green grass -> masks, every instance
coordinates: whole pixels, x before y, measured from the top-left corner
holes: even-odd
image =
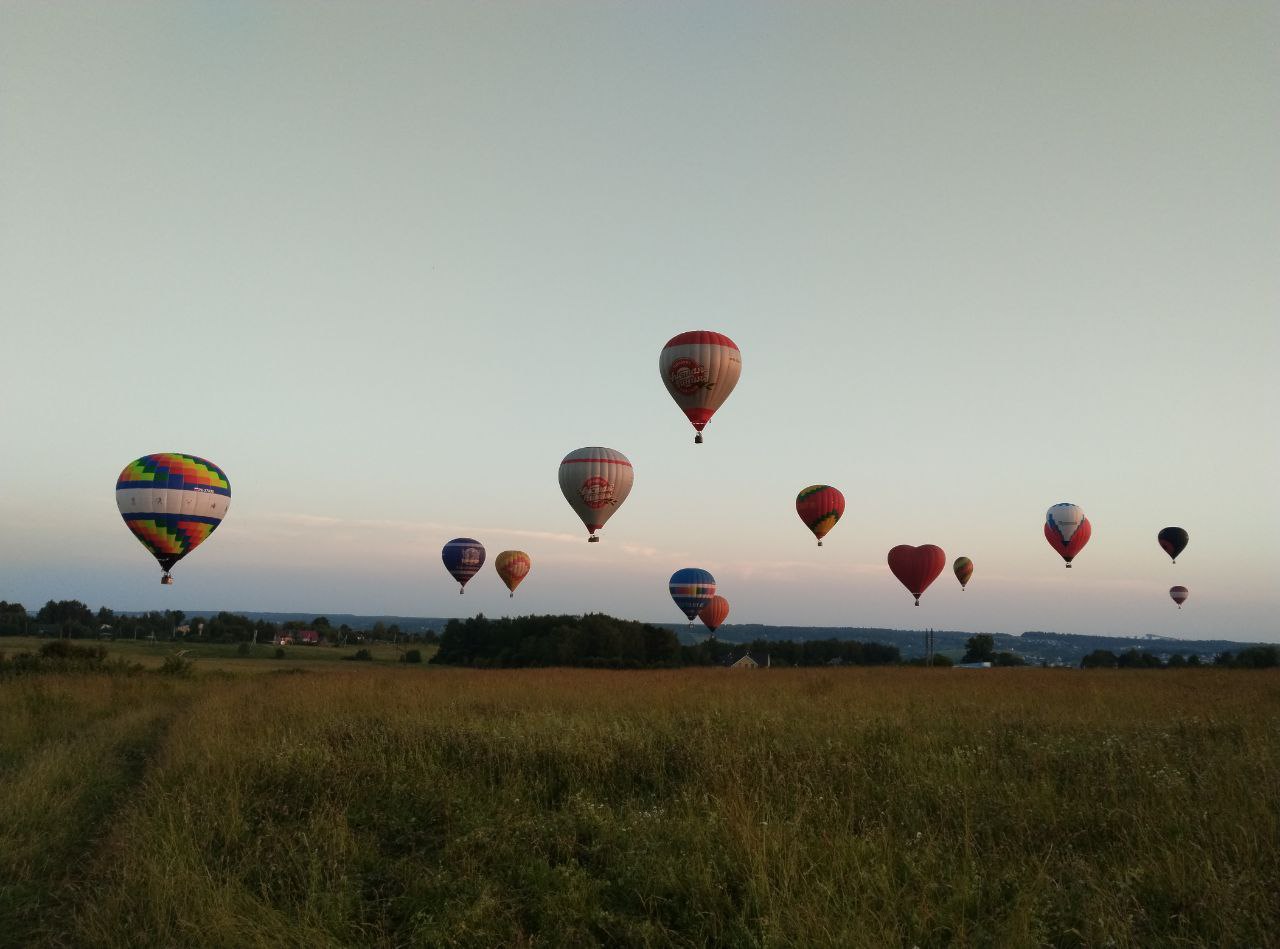
[[[6,837],[0,838],[0,929],[14,945],[137,946],[1035,946],[1267,945],[1280,925],[1280,674],[1210,670],[1153,672],[1002,670],[979,674],[924,669],[614,672],[574,670],[466,671],[397,665],[313,662],[305,675],[202,676],[177,683],[149,675],[113,682],[102,676],[24,681],[0,691]]]

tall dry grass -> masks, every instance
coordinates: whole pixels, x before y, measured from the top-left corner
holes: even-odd
[[[492,671],[342,668],[315,674],[201,681],[86,866],[75,912],[40,931],[48,941],[77,946],[506,946],[1267,945],[1280,921],[1280,675],[1211,670],[1140,672],[877,670],[598,672],[576,670]]]

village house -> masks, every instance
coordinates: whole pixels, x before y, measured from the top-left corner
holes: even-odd
[[[743,649],[732,651],[720,664],[725,668],[740,669],[768,668],[771,664],[771,658],[768,653],[760,652],[753,652]]]

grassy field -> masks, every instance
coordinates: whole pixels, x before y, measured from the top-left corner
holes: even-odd
[[[402,664],[216,659],[219,665],[275,663],[276,675],[212,671],[188,679],[147,675],[14,676],[0,686],[0,946],[478,946],[1258,946],[1275,944],[1280,923],[1280,676],[1270,672],[855,669],[739,672],[461,671]]]

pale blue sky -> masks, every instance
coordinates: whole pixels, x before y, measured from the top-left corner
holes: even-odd
[[[1280,284],[1280,8],[1270,3],[135,3],[30,3],[0,3],[0,396],[0,597],[32,605],[64,595],[121,608],[232,608],[429,615],[598,610],[648,620],[680,620],[665,583],[679,566],[711,569],[737,621],[1278,639],[1277,373]],[[161,588],[156,565],[120,522],[111,492],[122,465],[145,452],[199,453],[226,469],[234,492],[229,519]],[[743,379],[699,446],[657,377],[657,353],[670,335],[702,327],[729,334],[743,350]],[[568,450],[595,443],[625,451],[636,467],[635,491],[592,546],[557,488],[556,464]],[[512,602],[488,563],[463,600],[440,563],[439,546],[458,534],[530,552],[534,569]],[[946,572],[915,609],[883,559],[895,543],[934,543],[977,564],[967,593]],[[1082,505],[1095,531],[1069,573],[1040,534],[1045,508],[1062,500]],[[814,481],[841,487],[849,510],[820,550],[794,514],[794,493]],[[1184,525],[1193,539],[1175,567],[1155,545],[1156,531]],[[1166,596],[1174,582],[1192,590],[1181,613]]]

